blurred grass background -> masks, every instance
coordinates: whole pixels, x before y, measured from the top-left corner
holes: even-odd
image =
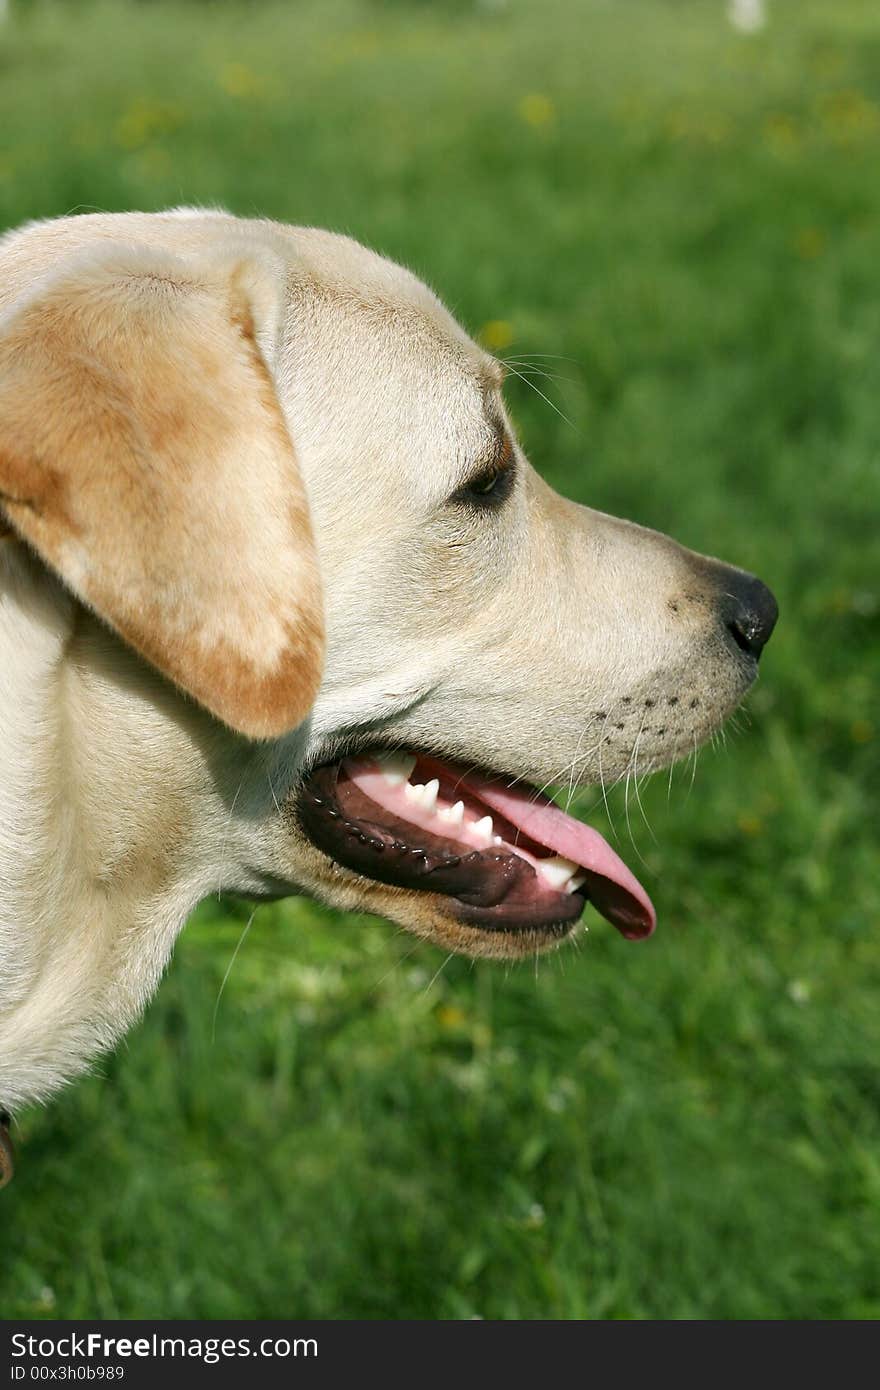
[[[19,1117],[20,1175],[1,1199],[0,1309],[6,1317],[855,1318],[880,1316],[878,681],[880,674],[880,177],[880,10],[873,0],[776,0],[761,34],[738,35],[715,0],[298,0],[294,3],[20,3],[0,30],[0,224],[82,210],[206,203],[344,230],[416,268],[495,351],[529,355],[555,379],[533,379],[571,423],[515,378],[509,399],[534,463],[565,491],[604,510],[622,513],[758,572],[777,590],[783,617],[738,730],[690,766],[643,788],[644,809],[581,805],[642,874],[658,906],[661,927],[651,943],[632,947],[594,917],[579,949],[511,970],[448,960],[374,920],[346,918],[301,901],[261,908],[219,993],[251,909],[211,902],[186,930],[155,1004],[118,1053],[48,1107]]]

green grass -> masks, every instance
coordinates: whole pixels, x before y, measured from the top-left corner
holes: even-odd
[[[217,1004],[219,989],[248,915],[235,903],[209,904],[186,930],[153,1008],[116,1056],[49,1106],[20,1117],[20,1176],[1,1199],[0,1307],[7,1316],[132,1317],[840,1318],[880,1316],[880,871],[878,847],[880,628],[880,12],[873,0],[776,0],[767,32],[745,40],[724,24],[722,0],[515,0],[496,13],[470,4],[307,0],[294,4],[70,4],[25,7],[0,34],[0,224],[92,206],[114,209],[201,201],[346,230],[422,272],[470,327],[517,353],[559,353],[547,391],[571,425],[515,379],[508,394],[534,463],[565,491],[758,571],[777,591],[783,615],[740,729],[690,767],[643,788],[645,816],[610,797],[621,852],[643,873],[661,916],[655,939],[633,947],[595,917],[580,949],[514,970],[445,960],[381,925],[296,902],[260,909]]]

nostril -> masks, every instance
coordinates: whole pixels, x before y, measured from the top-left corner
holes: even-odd
[[[749,618],[738,617],[728,622],[727,627],[738,647],[748,655],[759,656],[764,644],[762,643],[756,648],[756,626]]]
[[[725,594],[726,626],[737,645],[745,653],[757,661],[771,635],[778,617],[778,606],[772,592],[759,579],[743,573]]]

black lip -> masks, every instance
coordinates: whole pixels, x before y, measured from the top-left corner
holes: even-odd
[[[540,886],[533,866],[509,850],[462,851],[462,844],[419,830],[417,845],[403,838],[415,828],[403,826],[351,783],[339,789],[339,762],[320,766],[304,780],[298,798],[298,813],[303,829],[318,849],[336,862],[377,882],[449,898],[458,922],[487,930],[515,932],[533,929],[564,935],[581,915],[587,899],[580,893],[558,893]]]

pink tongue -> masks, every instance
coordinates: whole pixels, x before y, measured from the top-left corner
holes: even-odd
[[[650,936],[656,925],[655,910],[644,888],[598,832],[569,816],[548,800],[535,801],[535,793],[502,787],[468,773],[465,781],[483,803],[503,816],[532,840],[581,866],[587,873],[586,885],[590,900],[597,910],[629,939],[637,940]]]

